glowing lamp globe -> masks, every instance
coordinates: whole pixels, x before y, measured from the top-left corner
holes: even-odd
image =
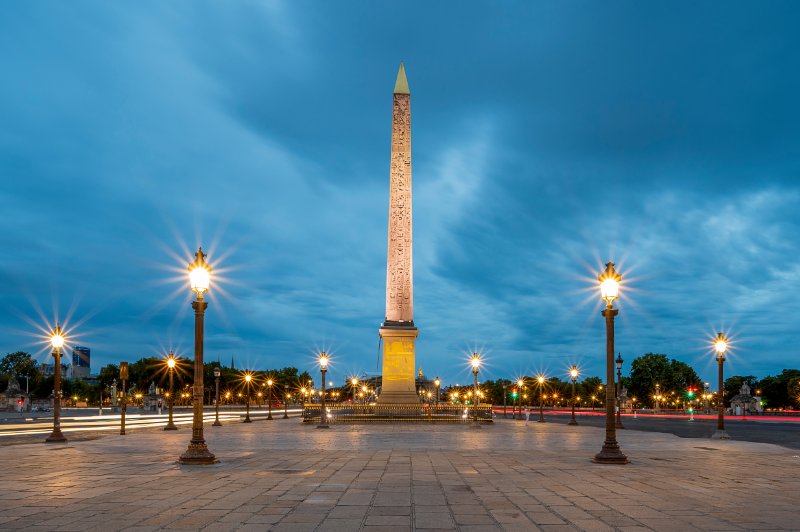
[[[323,351],[319,357],[319,363],[322,369],[326,369],[329,362],[329,359],[325,352],[324,353]]]
[[[474,353],[470,360],[473,369],[477,369],[480,367],[481,361],[479,355],[476,353]]]
[[[210,275],[212,269],[208,263],[206,263],[205,258],[207,255],[203,253],[201,246],[196,253],[195,260],[190,264],[188,268],[190,275],[190,282],[192,291],[197,293],[201,296],[209,289]]]
[[[606,268],[598,277],[600,284],[602,299],[610,306],[612,305],[614,300],[618,298],[619,294],[619,284],[621,280],[621,275],[615,271],[613,262],[606,263]]]
[[[726,352],[727,348],[728,342],[727,338],[720,332],[715,340],[714,344],[714,348],[716,352],[720,355],[722,355]]]
[[[579,374],[578,369],[575,367],[574,367],[570,369],[570,376],[573,380],[577,378]]]
[[[171,369],[173,369],[175,367],[176,363],[176,361],[174,357],[170,356],[167,360],[167,366]]]
[[[65,342],[65,339],[60,328],[59,324],[57,323],[50,340],[53,348],[58,349],[62,348]]]

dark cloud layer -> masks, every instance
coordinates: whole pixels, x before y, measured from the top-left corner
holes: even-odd
[[[793,2],[747,3],[568,3],[443,4],[207,3],[41,3],[8,5],[0,24],[0,157],[2,221],[0,267],[0,352],[31,348],[45,358],[34,324],[69,316],[78,342],[92,347],[96,365],[158,353],[170,347],[191,352],[191,316],[184,272],[193,247],[205,245],[219,275],[209,305],[207,357],[260,368],[294,365],[310,369],[316,348],[335,352],[333,375],[376,370],[377,328],[383,316],[391,92],[398,62],[405,60],[412,94],[414,150],[415,284],[419,366],[454,382],[467,379],[466,351],[485,350],[491,379],[540,370],[563,374],[573,361],[600,375],[604,340],[594,277],[605,260],[618,261],[627,281],[618,324],[617,346],[627,360],[648,351],[664,352],[694,365],[706,379],[714,376],[706,339],[722,328],[736,338],[728,372],[762,375],[797,366],[800,205],[800,105],[800,40],[794,26],[800,11]]]

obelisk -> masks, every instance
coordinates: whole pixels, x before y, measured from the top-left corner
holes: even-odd
[[[415,385],[415,341],[418,335],[413,318],[412,218],[410,92],[402,62],[397,77],[393,99],[390,177],[386,298],[386,315],[380,330],[383,346],[382,390],[377,402],[384,404],[406,404],[419,403]]]

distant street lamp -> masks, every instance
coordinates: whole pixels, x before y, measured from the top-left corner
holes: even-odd
[[[502,386],[503,390],[503,409],[504,419],[508,418],[507,417],[507,385],[505,381],[504,381]]]
[[[470,361],[472,368],[474,379],[473,389],[474,393],[473,410],[473,416],[474,422],[476,427],[478,427],[478,404],[479,400],[478,391],[478,382],[477,378],[481,362],[480,356],[475,352],[471,357]]]
[[[724,425],[724,391],[723,368],[723,364],[726,359],[725,355],[728,345],[728,340],[721,331],[714,342],[714,348],[717,354],[719,386],[718,411],[718,420],[717,429],[711,437],[715,439],[730,439],[730,436],[726,433]]]
[[[267,420],[273,420],[272,413],[272,387],[275,382],[271,379],[267,379],[268,395],[268,399],[267,397],[268,405],[268,415]]]
[[[196,300],[191,303],[195,313],[194,383],[193,388],[193,412],[192,435],[188,448],[179,458],[179,463],[189,465],[199,465],[212,464],[218,462],[214,454],[210,452],[204,439],[203,428],[204,370],[203,359],[204,337],[204,312],[208,305],[203,299],[203,294],[209,289],[211,268],[206,262],[202,248],[198,248],[195,259],[189,266],[191,290],[197,294]]]
[[[215,379],[215,420],[212,426],[223,426],[219,420],[219,382],[221,374],[220,366],[215,366],[213,372]]]
[[[323,350],[318,359],[321,370],[321,392],[320,415],[320,424],[316,427],[325,429],[329,428],[327,420],[327,416],[325,400],[325,379],[327,368],[329,361],[327,354]]]
[[[621,412],[622,408],[621,399],[621,392],[622,388],[621,377],[621,369],[623,364],[623,360],[621,357],[621,353],[618,353],[615,363],[617,371],[616,390],[617,405],[616,420],[616,429],[624,429],[621,420]]]
[[[122,402],[120,422],[120,435],[125,435],[125,427],[127,404],[126,383],[129,377],[129,371],[128,362],[124,361],[120,363],[120,377],[122,388],[121,400]]]
[[[540,405],[538,422],[545,422],[543,414],[543,406],[544,400],[543,393],[543,389],[546,379],[544,375],[540,374],[537,376],[537,380],[539,387]]]
[[[435,404],[438,408],[438,406],[440,399],[440,391],[441,381],[439,377],[437,376],[434,381],[436,395],[435,396]]]
[[[575,409],[576,393],[575,389],[576,385],[576,381],[579,375],[578,367],[574,366],[570,368],[569,374],[572,385],[572,400],[571,419],[568,425],[578,425],[575,415]]]
[[[602,312],[606,322],[606,335],[607,339],[606,352],[606,432],[603,448],[593,459],[594,463],[609,464],[626,464],[630,461],[620,450],[616,437],[616,431],[614,411],[615,401],[613,385],[614,381],[614,319],[620,310],[613,308],[613,301],[618,298],[621,275],[615,271],[613,262],[607,262],[605,271],[597,277],[600,284],[602,298],[606,303],[606,307]]]
[[[524,383],[524,379],[517,379],[517,399],[519,415],[519,419],[522,420],[522,402]],[[515,419],[514,415],[515,415],[512,408],[512,419]]]
[[[250,386],[252,379],[252,374],[246,373],[244,376],[246,391],[245,396],[246,394],[246,416],[243,422],[246,423],[250,423],[252,422],[249,415],[250,407]]]
[[[51,335],[50,343],[53,349],[54,365],[54,382],[53,423],[53,428],[51,433],[45,440],[46,443],[65,443],[67,440],[61,431],[60,424],[61,384],[61,374],[60,351],[65,342],[62,330],[57,322],[56,326]]]
[[[176,360],[172,351],[170,351],[166,362],[168,369],[169,376],[168,409],[168,422],[164,429],[165,431],[170,430],[177,430],[177,428],[173,422],[173,403],[174,399],[173,378],[174,369],[176,364]]]
[[[289,388],[288,384],[284,384],[284,412],[283,419],[288,419],[288,408],[289,392]]]
[[[358,378],[354,377],[352,379],[351,377],[352,397],[352,401],[354,405],[356,402],[356,395],[358,388],[359,381]]]

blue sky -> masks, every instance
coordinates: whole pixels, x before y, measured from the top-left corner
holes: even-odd
[[[73,328],[71,343],[91,346],[94,371],[102,364],[161,354],[170,347],[190,355],[193,328],[185,268],[198,244],[206,248],[216,273],[207,314],[206,358],[258,369],[291,366],[312,370],[316,349],[332,352],[332,378],[376,370],[379,324],[383,320],[392,88],[400,60],[405,62],[412,98],[415,302],[418,367],[451,383],[469,380],[468,353],[479,349],[488,361],[482,377],[492,379],[542,371],[565,378],[568,365],[578,362],[586,375],[602,375],[605,341],[595,277],[607,260],[615,261],[625,280],[616,344],[626,361],[652,350],[690,363],[708,381],[716,375],[708,340],[721,329],[734,339],[726,373],[765,375],[798,365],[800,253],[800,34],[795,30],[800,10],[796,2],[501,2],[402,2],[10,2],[0,20],[0,244],[0,353],[26,349],[46,360],[39,329],[57,316]]]

